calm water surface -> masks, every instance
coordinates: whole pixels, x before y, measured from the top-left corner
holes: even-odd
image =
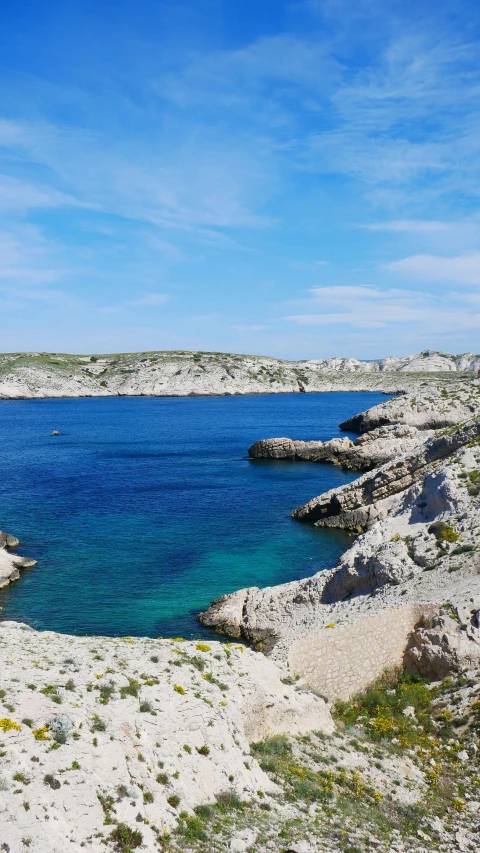
[[[38,559],[37,567],[23,571],[21,579],[0,592],[1,617],[22,620],[38,628],[79,634],[191,636],[206,633],[194,617],[216,596],[249,585],[265,586],[301,578],[333,565],[351,540],[344,532],[315,529],[290,520],[290,510],[318,494],[353,479],[353,475],[333,465],[249,460],[245,451],[258,438],[283,435],[303,439],[327,439],[339,434],[338,422],[387,398],[371,393],[333,393],[197,398],[121,398],[0,402],[3,471],[0,480],[0,528],[21,538],[20,554]],[[49,436],[53,428],[62,431],[57,438]]]

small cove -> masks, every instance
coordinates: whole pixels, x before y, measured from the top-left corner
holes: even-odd
[[[295,506],[324,491],[352,480],[356,475],[331,465],[248,460],[247,447],[257,439],[274,436],[325,440],[340,434],[338,422],[388,398],[380,393],[340,393],[171,398],[119,398],[7,401],[0,402],[0,425],[4,465],[0,486],[0,529],[16,534],[22,542],[19,552],[38,560],[37,567],[22,572],[21,579],[0,591],[1,617],[25,621],[38,629],[80,634],[171,636],[201,636],[207,632],[196,622],[196,614],[216,596],[249,585],[265,586],[295,580],[333,566],[352,538],[341,531],[318,530],[292,521],[289,514]],[[52,429],[60,430],[60,436],[51,437]]]

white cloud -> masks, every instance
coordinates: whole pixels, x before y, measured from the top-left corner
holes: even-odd
[[[86,207],[72,196],[61,192],[52,188],[34,184],[5,175],[0,175],[0,212],[26,211],[41,208],[55,208],[67,205],[79,207]]]
[[[270,327],[268,325],[256,324],[250,324],[252,325],[246,324],[244,325],[238,324],[231,326],[231,328],[238,332],[242,333],[247,332],[257,332],[266,330]]]
[[[259,202],[263,202],[275,185],[275,166],[269,142],[265,139],[261,144],[250,134],[235,135],[220,132],[204,123],[190,133],[178,126],[169,136],[152,132],[152,136],[136,137],[86,133],[76,129],[48,124],[10,123],[0,123],[0,145],[14,151],[17,173],[21,166],[31,173],[33,169],[49,176],[50,186],[6,175],[0,185],[0,211],[2,204],[20,209],[74,205],[121,217],[126,220],[151,223],[162,228],[190,231],[193,237],[213,229],[238,227],[263,228],[272,224],[272,218],[256,211]],[[155,118],[146,110],[142,118],[148,123]]]
[[[135,300],[133,300],[128,304],[139,306],[157,306],[165,304],[170,298],[170,294],[162,293],[152,293]]]
[[[282,125],[291,123],[291,111],[284,102],[291,98],[295,99],[297,109],[315,106],[311,98],[332,90],[340,74],[340,63],[330,50],[330,45],[322,40],[297,37],[289,32],[280,35],[261,37],[242,48],[190,55],[183,68],[157,79],[153,84],[154,92],[181,108],[198,106],[203,110],[212,106],[248,114],[253,122]]]
[[[395,220],[361,225],[359,227],[366,230],[374,231],[400,233],[427,234],[435,234],[448,232],[458,227],[458,223],[454,223],[431,220]]]
[[[467,301],[462,305],[462,294],[446,294],[442,299],[426,292],[397,289],[382,290],[372,287],[340,286],[311,289],[311,298],[303,302],[304,310],[300,313],[288,315],[284,319],[299,326],[346,326],[363,329],[395,328],[405,326],[409,326],[409,331],[417,325],[426,333],[430,332],[437,335],[443,332],[453,333],[460,330],[476,329],[480,327],[480,311],[472,310],[472,304]]]
[[[47,243],[39,229],[29,225],[21,225],[10,231],[0,231],[0,281],[14,285],[18,293],[33,286],[56,282],[67,272],[59,266],[54,257],[51,248]]]
[[[473,251],[462,255],[451,257],[446,257],[437,255],[417,254],[385,265],[386,269],[400,274],[432,281],[446,281],[458,284],[475,285],[480,285],[480,251]]]

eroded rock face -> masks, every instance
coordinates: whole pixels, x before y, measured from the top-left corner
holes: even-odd
[[[278,459],[282,458],[287,459],[296,459],[296,443],[288,438],[273,438],[257,441],[248,449],[248,453],[251,458],[263,459],[265,458]],[[322,444],[320,441],[318,444]]]
[[[454,395],[442,391],[432,383],[427,392],[418,392],[394,398],[356,415],[340,424],[340,428],[349,431],[362,433],[369,432],[382,427],[396,425],[413,426],[420,430],[435,430],[461,423],[480,413],[480,407],[478,398],[469,394],[466,390]]]
[[[353,594],[357,595],[370,593],[374,590],[387,584],[399,584],[418,570],[417,566],[410,556],[407,544],[403,539],[387,542],[381,541],[376,548],[368,549],[358,548],[355,554],[354,547],[350,550],[325,585],[321,598],[328,603],[344,599]]]
[[[328,442],[292,440],[287,438],[276,438],[260,440],[256,442],[248,449],[248,453],[251,458],[262,458],[300,460],[304,461],[341,463],[346,453],[353,447],[353,443],[348,437],[333,438]]]
[[[441,466],[442,460],[461,448],[476,440],[480,434],[480,419],[474,419],[461,426],[430,439],[410,454],[405,454],[371,472],[365,474],[353,482],[327,492],[295,510],[292,514],[297,520],[312,522],[320,526],[337,527],[360,531],[370,526],[376,521],[387,516],[395,502],[396,497],[416,483],[421,481]]]
[[[461,623],[453,607],[450,615],[443,609],[438,616],[423,618],[417,626],[410,639],[405,652],[404,662],[406,669],[434,681],[441,680],[451,673],[472,666],[478,666],[480,659],[480,632],[477,625],[479,609],[474,604],[470,609],[468,624]]]
[[[29,398],[127,395],[173,396],[260,393],[299,393],[341,390],[376,390],[394,394],[421,391],[427,382],[452,389],[476,391],[475,380],[479,358],[470,354],[460,357],[440,353],[426,352],[399,359],[389,358],[376,362],[362,362],[355,359],[335,358],[292,362],[269,357],[203,352],[163,351],[157,352],[83,356],[65,354],[25,353],[0,354],[0,398]]]
[[[218,599],[200,618],[205,624],[257,643],[276,658],[286,658],[292,642],[315,633],[330,623],[338,624],[387,607],[409,603],[441,606],[445,600],[454,601],[459,612],[474,591],[480,593],[480,558],[477,549],[480,524],[480,490],[476,484],[480,476],[480,445],[476,439],[458,448],[458,431],[462,441],[475,437],[478,424],[469,423],[453,434],[438,437],[441,442],[447,441],[451,452],[433,466],[425,465],[419,467],[418,481],[385,497],[384,489],[399,471],[413,470],[412,460],[405,456],[375,472],[364,475],[347,486],[363,494],[372,480],[382,498],[370,506],[374,520],[343,555],[337,567],[302,580],[262,590],[252,587]],[[425,462],[424,450],[413,458]],[[414,479],[401,476],[400,482]]]
[[[248,449],[249,457],[259,459],[278,459],[299,460],[315,462],[330,462],[351,470],[368,470],[378,466],[404,453],[411,452],[435,434],[433,431],[419,431],[416,427],[405,425],[390,425],[373,430],[358,437],[355,442],[348,438],[335,438],[325,442],[293,440],[288,438],[275,438],[259,440]]]

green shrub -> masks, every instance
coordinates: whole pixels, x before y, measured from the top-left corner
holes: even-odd
[[[437,689],[429,689],[420,677],[403,674],[397,679],[387,674],[375,682],[365,693],[355,696],[349,701],[336,703],[334,711],[337,719],[344,723],[347,727],[356,725],[359,717],[366,718],[365,729],[366,735],[374,741],[390,741],[395,737],[400,748],[410,747],[416,744],[423,744],[426,738],[433,730],[433,724],[430,713],[430,707],[433,700],[438,694]],[[413,706],[417,720],[421,727],[420,731],[415,721],[402,713],[407,706]]]
[[[187,814],[185,817],[180,819],[175,832],[180,835],[185,839],[189,841],[206,841],[208,837],[204,830],[202,822],[198,817],[189,817]]]
[[[470,544],[466,544],[458,546],[450,552],[452,556],[471,552],[475,550],[474,546]]]
[[[169,780],[168,774],[166,773],[159,773],[156,778],[156,781],[160,784],[167,785]]]
[[[219,793],[216,797],[216,804],[218,809],[223,812],[227,812],[233,810],[243,810],[246,805],[240,798],[233,789]]]
[[[193,808],[196,815],[204,820],[211,818],[213,811],[211,807],[207,805],[200,805]]]
[[[460,536],[454,529],[445,522],[439,521],[430,525],[428,532],[434,534],[438,542],[442,542],[443,541],[451,543],[458,541]]]
[[[92,725],[90,728],[90,732],[101,732],[106,731],[106,725],[104,721],[95,713],[92,719]]]
[[[139,693],[140,686],[139,682],[134,679],[129,679],[129,684],[125,685],[120,688],[120,695],[122,699],[128,697],[126,696],[131,696],[138,697]]]
[[[110,698],[115,691],[115,685],[112,681],[107,684],[103,684],[98,687],[100,695],[100,704],[104,704],[104,705],[108,704]]]
[[[39,691],[47,696],[54,702],[61,705],[62,701],[61,697],[58,693],[58,685],[47,685]]]
[[[143,842],[143,836],[139,830],[133,830],[125,824],[119,823],[113,830],[108,838],[113,842],[115,850],[119,853],[131,853],[131,850],[140,847]]]

